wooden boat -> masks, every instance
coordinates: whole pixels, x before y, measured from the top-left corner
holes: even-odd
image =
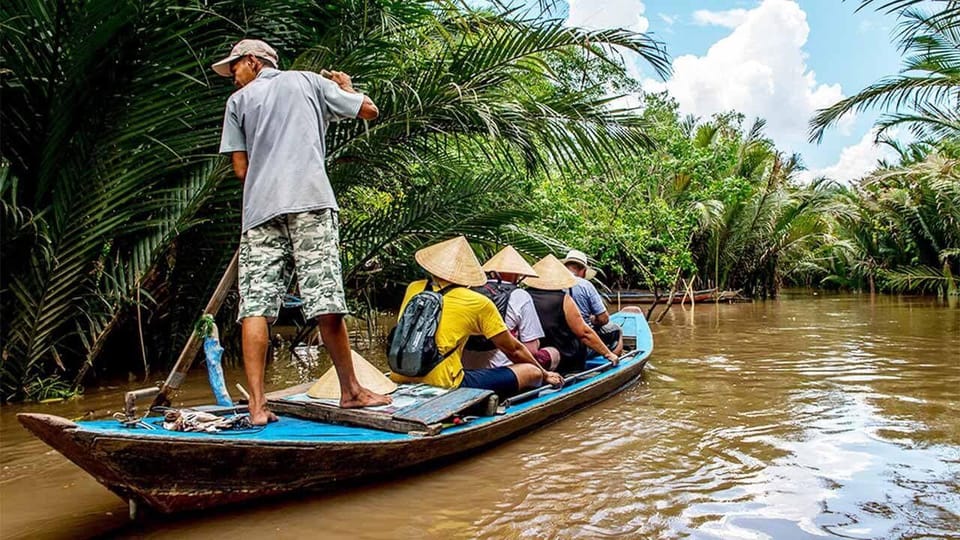
[[[614,305],[621,304],[666,304],[669,297],[669,292],[662,293],[659,299],[652,291],[628,290],[619,290],[621,291],[604,292],[600,294],[607,302]],[[714,287],[713,289],[708,289],[693,291],[693,300],[697,302],[713,301],[716,297],[717,291]],[[684,301],[689,302],[690,296],[683,291],[676,291],[672,299],[672,304],[678,304]]]
[[[73,421],[46,414],[21,413],[17,416],[23,426],[130,503],[132,517],[140,504],[165,513],[205,508],[308,489],[333,489],[354,480],[380,477],[434,461],[449,459],[531,430],[614,394],[638,381],[653,346],[650,330],[642,314],[620,312],[611,317],[624,328],[625,342],[634,348],[616,367],[602,359],[590,359],[585,372],[568,377],[563,389],[540,389],[500,402],[495,415],[472,416],[495,403],[490,392],[463,388],[392,411],[346,410],[308,398],[302,387],[271,395],[271,408],[280,415],[280,421],[261,427],[214,433],[170,431],[158,427],[164,418],[151,416],[130,427],[116,420]],[[465,422],[450,422],[451,412]]]

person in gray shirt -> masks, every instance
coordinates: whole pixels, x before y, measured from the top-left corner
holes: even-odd
[[[595,331],[609,348],[617,355],[621,354],[623,349],[623,339],[622,330],[619,325],[610,321],[609,314],[601,296],[590,280],[596,275],[596,271],[589,266],[586,254],[578,250],[570,250],[562,261],[567,268],[576,278],[576,283],[570,290],[570,294],[577,306],[585,322],[591,325]]]
[[[234,172],[243,184],[242,225],[238,273],[244,366],[250,388],[250,420],[258,426],[278,419],[266,406],[264,375],[269,334],[268,323],[276,318],[293,272],[297,275],[305,317],[317,318],[320,335],[332,358],[340,384],[341,407],[365,407],[390,403],[390,398],[362,387],[356,378],[344,316],[348,312],[342,282],[339,248],[338,206],[325,169],[325,133],[330,122],[356,118],[372,120],[380,114],[370,98],[354,90],[349,75],[334,71],[324,76],[308,71],[279,71],[277,52],[262,40],[243,39],[234,46],[228,56],[211,66],[218,75],[232,78],[238,89],[227,101],[219,153],[230,154]]]

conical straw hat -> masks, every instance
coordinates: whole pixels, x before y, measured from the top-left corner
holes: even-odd
[[[513,247],[508,245],[498,252],[485,263],[482,268],[484,272],[492,272],[518,274],[522,276],[537,277],[537,273],[517,251]]]
[[[558,260],[553,254],[544,257],[539,261],[533,265],[533,269],[538,273],[539,277],[535,278],[528,278],[524,281],[529,287],[546,290],[560,290],[569,288],[576,284],[576,279],[563,263]]]
[[[478,286],[486,284],[486,277],[475,255],[465,237],[459,236],[449,240],[423,248],[415,253],[415,259],[421,267],[434,276],[454,284],[465,286]]]
[[[377,368],[371,364],[356,351],[351,351],[354,369],[357,378],[360,385],[374,392],[381,394],[388,394],[396,390],[397,385],[387,377]],[[317,399],[340,399],[341,395],[338,377],[335,368],[331,366],[306,393],[309,397]]]

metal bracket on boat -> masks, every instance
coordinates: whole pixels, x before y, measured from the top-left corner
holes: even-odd
[[[124,413],[128,423],[137,420],[136,413],[137,409],[135,405],[138,399],[151,399],[160,393],[160,387],[151,387],[130,391],[125,394],[124,407]]]

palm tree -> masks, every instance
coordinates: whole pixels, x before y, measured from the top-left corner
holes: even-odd
[[[880,133],[895,126],[907,126],[919,139],[936,141],[943,138],[960,136],[960,0],[946,0],[937,4],[942,8],[934,14],[915,7],[924,3],[911,0],[891,0],[883,3],[882,8],[898,12],[901,18],[898,37],[899,46],[905,57],[901,74],[887,78],[866,88],[857,94],[819,111],[810,122],[811,141],[820,141],[826,129],[847,113],[877,107],[895,110],[879,118],[877,125]],[[864,0],[862,6],[872,4],[873,0]]]
[[[377,211],[344,216],[345,272],[354,275],[377,254],[394,253],[394,262],[429,238],[459,229],[488,242],[512,236],[534,248],[550,241],[512,226],[522,213],[504,211],[489,200],[489,190],[506,191],[509,173],[599,161],[647,141],[642,128],[592,95],[540,94],[524,86],[529,79],[548,86],[558,75],[548,70],[545,58],[564,49],[580,48],[600,62],[611,62],[600,45],[616,45],[637,51],[662,72],[669,65],[660,45],[644,36],[622,31],[587,32],[551,22],[515,20],[494,13],[474,12],[445,2],[276,0],[265,3],[107,0],[75,2],[12,0],[0,6],[5,38],[2,45],[2,158],[10,164],[3,182],[3,224],[16,223],[10,243],[5,228],[2,295],[4,352],[0,374],[3,399],[35,393],[27,385],[57,373],[75,373],[96,360],[109,336],[134,309],[153,300],[197,305],[200,300],[163,292],[168,276],[193,274],[208,285],[191,289],[198,296],[218,278],[216,270],[234,250],[238,189],[222,159],[214,155],[228,85],[212,77],[207,65],[240,35],[264,37],[295,58],[294,67],[314,69],[331,65],[358,75],[356,82],[380,104],[384,120],[372,125],[340,125],[330,131],[330,176],[338,192],[362,201],[383,198],[388,202]],[[28,243],[30,257],[12,258],[6,247]],[[462,210],[458,218],[442,217],[452,207]],[[188,319],[197,308],[180,310]]]
[[[865,199],[871,200],[882,213],[886,236],[897,243],[900,248],[882,275],[888,286],[895,290],[935,291],[942,295],[956,290],[956,276],[960,271],[960,162],[939,152],[932,152],[924,161],[913,165],[878,172],[864,182]]]

